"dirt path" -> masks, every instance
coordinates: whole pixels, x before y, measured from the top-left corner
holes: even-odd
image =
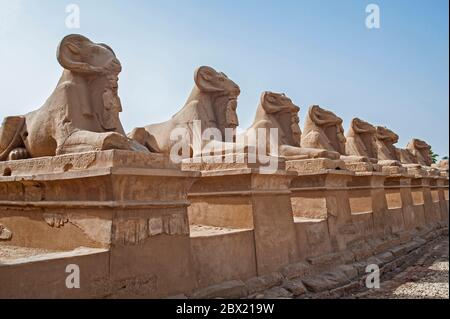
[[[431,247],[415,264],[396,276],[390,280],[381,283],[381,288],[368,291],[366,291],[355,298],[392,299],[449,299],[449,238],[444,238],[441,242]]]

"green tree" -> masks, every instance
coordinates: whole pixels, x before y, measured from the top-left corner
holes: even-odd
[[[432,159],[432,161],[434,164],[437,163],[439,156],[439,155],[435,153],[430,149],[430,155]]]
[[[442,156],[442,160],[447,160],[450,158],[448,156],[444,156],[443,158]]]

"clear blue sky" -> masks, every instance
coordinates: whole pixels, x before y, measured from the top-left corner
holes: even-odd
[[[182,0],[160,1],[78,0],[66,1],[44,0],[0,0],[0,117],[24,113],[40,107],[53,90],[61,73],[55,54],[58,42],[68,33],[82,33],[94,41],[108,43],[116,52],[124,67],[120,80],[120,93],[124,109],[121,118],[126,129],[166,120],[184,104],[193,85],[193,70],[200,65],[210,65],[224,72],[240,85],[242,92],[239,102],[238,112],[242,128],[247,128],[252,123],[261,92],[266,90],[286,92],[301,109],[302,123],[309,104],[318,104],[333,111],[343,118],[346,130],[351,119],[356,116],[377,125],[384,125],[396,131],[401,137],[399,145],[403,147],[413,137],[422,138],[431,144],[435,152],[443,156],[449,154],[448,140],[449,126],[449,33],[448,0],[327,0],[290,1],[238,0]],[[81,12],[81,29],[67,30],[65,6],[71,3],[79,4]],[[365,27],[366,5],[377,3],[381,11],[381,28],[369,30]]]

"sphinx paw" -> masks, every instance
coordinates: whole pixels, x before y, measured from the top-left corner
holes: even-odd
[[[130,141],[127,137],[120,134],[118,133],[113,132],[109,133],[104,133],[104,135],[102,139],[100,150],[109,150],[113,149],[128,150],[132,150],[131,146]]]
[[[12,161],[14,160],[18,160],[25,159],[29,158],[29,155],[26,149],[24,148],[15,148],[10,152],[8,156],[8,160]]]
[[[316,158],[327,158],[333,160],[337,160],[340,158],[340,154],[336,152],[332,151],[322,150],[320,151],[318,151],[315,155]]]

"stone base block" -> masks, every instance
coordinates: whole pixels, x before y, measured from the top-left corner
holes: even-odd
[[[252,169],[256,169],[263,173],[267,170],[268,174],[278,170],[284,170],[286,166],[284,158],[278,157],[261,155],[253,156],[251,154],[243,153],[238,154],[231,154],[212,156],[205,156],[186,159],[182,161],[181,168],[184,171],[212,171],[214,170],[219,171],[223,170]]]
[[[193,268],[187,211],[187,194],[198,173],[180,171],[172,168],[165,156],[113,150],[101,152],[91,152],[5,162],[0,162],[0,171],[7,173],[0,177],[0,221],[2,235],[7,232],[12,234],[5,240],[0,241],[0,247],[4,245],[60,251],[69,251],[82,247],[105,249],[108,253],[108,271],[99,283],[98,295],[92,295],[92,291],[79,291],[81,297],[100,297],[109,296],[141,298],[157,297],[189,291],[197,286]],[[55,285],[64,285],[67,274],[62,271],[58,280],[54,280]],[[28,282],[17,277],[17,287],[27,287]],[[61,291],[66,287],[48,287],[44,285],[42,291],[54,289]],[[95,271],[88,268],[80,269],[83,273]],[[125,285],[130,289],[121,289]]]
[[[354,172],[378,172],[382,169],[379,165],[367,162],[345,162],[346,169],[347,169]]]
[[[315,159],[294,160],[286,162],[286,170],[298,172],[300,174],[324,173],[333,170],[346,170],[346,164],[341,160],[334,160],[323,158]]]
[[[398,175],[404,174],[408,171],[407,170],[405,167],[399,166],[382,166],[381,168],[381,172],[388,175],[395,175],[400,174]]]

